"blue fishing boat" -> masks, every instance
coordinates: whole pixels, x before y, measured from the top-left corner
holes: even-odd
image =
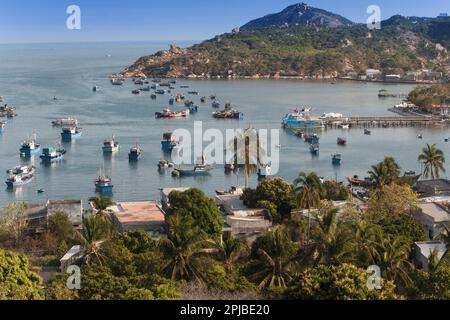
[[[7,173],[9,175],[5,182],[8,188],[8,189],[12,189],[23,186],[23,185],[27,184],[33,180],[35,173],[35,167],[33,166],[18,166],[11,170],[8,170]]]
[[[337,153],[332,155],[332,164],[337,166],[341,164],[342,156],[342,155]]]
[[[112,183],[112,179],[109,177],[105,175],[100,171],[98,176],[95,181],[95,188],[97,193],[112,193],[114,185]]]
[[[301,111],[297,109],[289,113],[283,118],[282,123],[283,127],[285,128],[300,129],[298,128],[311,129],[316,129],[323,128],[324,124],[322,120],[318,117],[312,116],[310,110],[311,109],[303,108]]]
[[[171,174],[175,177],[184,177],[203,176],[209,176],[210,174],[211,168],[210,166],[206,164],[205,159],[206,158],[202,157],[202,162],[198,164],[195,165],[193,169],[174,169],[173,173]]]
[[[310,144],[319,144],[320,140],[319,136],[316,134],[305,134],[304,137],[305,142],[306,142]]]
[[[143,151],[136,143],[136,146],[131,148],[129,154],[128,153],[129,161],[130,161],[134,162],[139,160],[143,152]]]
[[[63,159],[65,154],[66,154],[66,150],[62,148],[55,149],[50,147],[46,147],[48,148],[44,148],[42,153],[40,157],[43,163],[50,163],[59,161]]]
[[[77,127],[67,127],[63,128],[61,133],[61,137],[63,141],[69,141],[80,138],[82,134],[81,128]]]
[[[41,146],[41,145],[36,142],[36,135],[34,134],[32,139],[25,140],[22,144],[20,150],[20,155],[23,157],[30,157],[35,154],[39,152],[40,152]]]
[[[103,153],[107,154],[109,153],[113,153],[117,151],[118,151],[120,146],[118,141],[115,140],[115,136],[113,135],[112,139],[106,139],[104,142],[102,147]]]
[[[176,136],[170,131],[163,134],[163,140],[161,141],[162,149],[165,152],[171,152],[174,148],[178,146],[178,142]]]

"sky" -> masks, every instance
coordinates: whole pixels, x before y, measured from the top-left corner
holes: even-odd
[[[290,5],[302,1],[289,0],[131,0],[0,0],[0,43],[60,42],[145,41],[170,40],[204,40],[226,32],[251,20],[268,14],[278,12]],[[310,0],[305,2],[309,5],[336,13],[356,22],[365,22],[369,16],[366,12],[368,6],[374,4],[380,7],[383,21],[396,13],[408,16],[423,16],[434,17],[444,12],[450,12],[450,0]],[[68,30],[65,23],[69,16],[65,11],[69,5],[78,5],[81,10],[81,30]]]

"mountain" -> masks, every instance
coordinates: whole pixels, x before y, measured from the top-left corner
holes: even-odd
[[[173,44],[169,50],[140,58],[134,64],[115,76],[130,77],[145,75],[149,77],[218,78],[260,78],[301,77],[318,78],[342,76],[352,72],[360,73],[369,68],[378,69],[385,73],[402,73],[423,68],[445,71],[450,64],[450,18],[426,18],[395,16],[383,22],[381,30],[369,30],[365,24],[353,24],[348,20],[323,10],[311,8],[301,4],[288,7],[279,14],[262,18],[249,23],[241,29],[218,36],[187,48],[179,48]],[[289,22],[293,15],[305,20],[299,24],[293,24],[281,19],[284,11]],[[285,21],[280,25],[271,25],[277,21]]]
[[[341,16],[324,10],[311,7],[304,3],[298,3],[290,6],[278,13],[268,15],[258,19],[253,20],[241,27],[242,30],[257,29],[259,28],[276,27],[294,25],[303,25],[321,27],[330,27],[349,26],[353,25],[353,22]]]

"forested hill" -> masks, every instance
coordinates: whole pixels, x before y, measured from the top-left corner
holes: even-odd
[[[315,77],[319,78],[344,75],[350,72],[361,72],[368,68],[378,69],[385,73],[400,73],[423,68],[443,71],[450,63],[448,50],[450,49],[450,17],[434,18],[404,17],[397,15],[383,22],[380,30],[370,30],[363,24],[320,25],[314,24],[285,24],[278,26],[250,28],[246,27],[241,30],[221,35],[188,48],[180,48],[173,46],[168,50],[140,58],[131,66],[116,76],[131,77],[142,75],[160,77],[221,78],[258,77]]]

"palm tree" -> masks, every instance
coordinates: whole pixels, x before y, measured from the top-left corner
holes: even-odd
[[[110,217],[110,213],[107,209],[113,205],[114,203],[110,197],[98,196],[89,199],[97,213],[97,215]]]
[[[264,236],[263,244],[257,251],[257,261],[256,272],[250,276],[251,279],[257,281],[259,284],[259,289],[276,288],[285,288],[289,280],[292,279],[291,272],[294,266],[294,259],[296,256],[296,245],[290,240],[284,227],[280,226]]]
[[[221,258],[224,264],[225,269],[228,273],[233,272],[235,265],[242,259],[249,254],[249,248],[243,240],[235,238],[232,238],[225,241],[219,246],[219,250]]]
[[[338,224],[337,217],[338,209],[331,207],[321,208],[318,215],[318,227],[314,231],[314,241],[308,250],[309,250],[317,264],[334,264],[341,263],[350,253],[352,251],[349,231]]]
[[[423,153],[419,155],[418,160],[420,162],[424,165],[423,174],[425,178],[438,179],[440,178],[441,173],[445,173],[446,171],[444,167],[445,161],[445,157],[443,151],[437,148],[436,144],[431,145],[427,144],[427,147],[423,148],[422,152]]]
[[[371,265],[375,265],[375,257],[377,254],[377,246],[380,240],[380,236],[382,235],[382,228],[375,224],[369,222],[363,219],[358,219],[360,220],[354,222],[350,227],[352,235],[354,233],[353,244],[354,262],[363,266]]]
[[[395,182],[398,178],[400,174],[400,167],[397,163],[394,158],[390,157],[386,157],[383,161],[371,167],[371,169],[368,173],[370,177],[375,183],[376,187],[381,187],[382,185],[389,184]]]
[[[261,158],[266,152],[260,143],[259,136],[256,130],[250,127],[246,129],[237,130],[235,138],[231,142],[229,146],[233,153],[234,161],[234,165],[236,169],[242,164],[244,169],[245,183],[245,187],[248,188],[249,186],[249,179],[250,175],[255,173],[257,169],[257,165],[260,164]]]
[[[311,225],[311,209],[318,206],[321,200],[324,193],[324,188],[322,183],[319,177],[314,173],[306,174],[305,172],[301,172],[298,177],[294,182],[295,188],[297,195],[297,203],[299,208],[303,208],[308,210],[308,220],[307,237],[307,241],[309,244]]]
[[[91,213],[84,215],[83,220],[83,228],[81,232],[79,230],[76,234],[76,238],[80,241],[82,246],[84,250],[84,255],[83,259],[86,264],[90,264],[95,257],[99,263],[102,264],[103,257],[101,253],[101,246],[102,242],[111,237],[111,228],[110,224],[104,220],[99,216],[94,215]]]
[[[191,219],[177,215],[173,215],[168,218],[167,223],[169,227],[169,234],[168,239],[160,240],[159,247],[163,254],[166,260],[162,270],[169,275],[172,280],[185,280],[189,281],[193,280],[203,284],[203,279],[201,270],[204,265],[202,262],[202,256],[205,252],[204,250],[207,242],[203,239]]]
[[[375,258],[375,264],[381,268],[383,278],[395,281],[397,284],[408,287],[412,282],[410,277],[408,271],[413,269],[413,266],[409,260],[411,249],[407,241],[400,237],[395,237],[389,236],[383,238],[378,245],[377,252]]]

